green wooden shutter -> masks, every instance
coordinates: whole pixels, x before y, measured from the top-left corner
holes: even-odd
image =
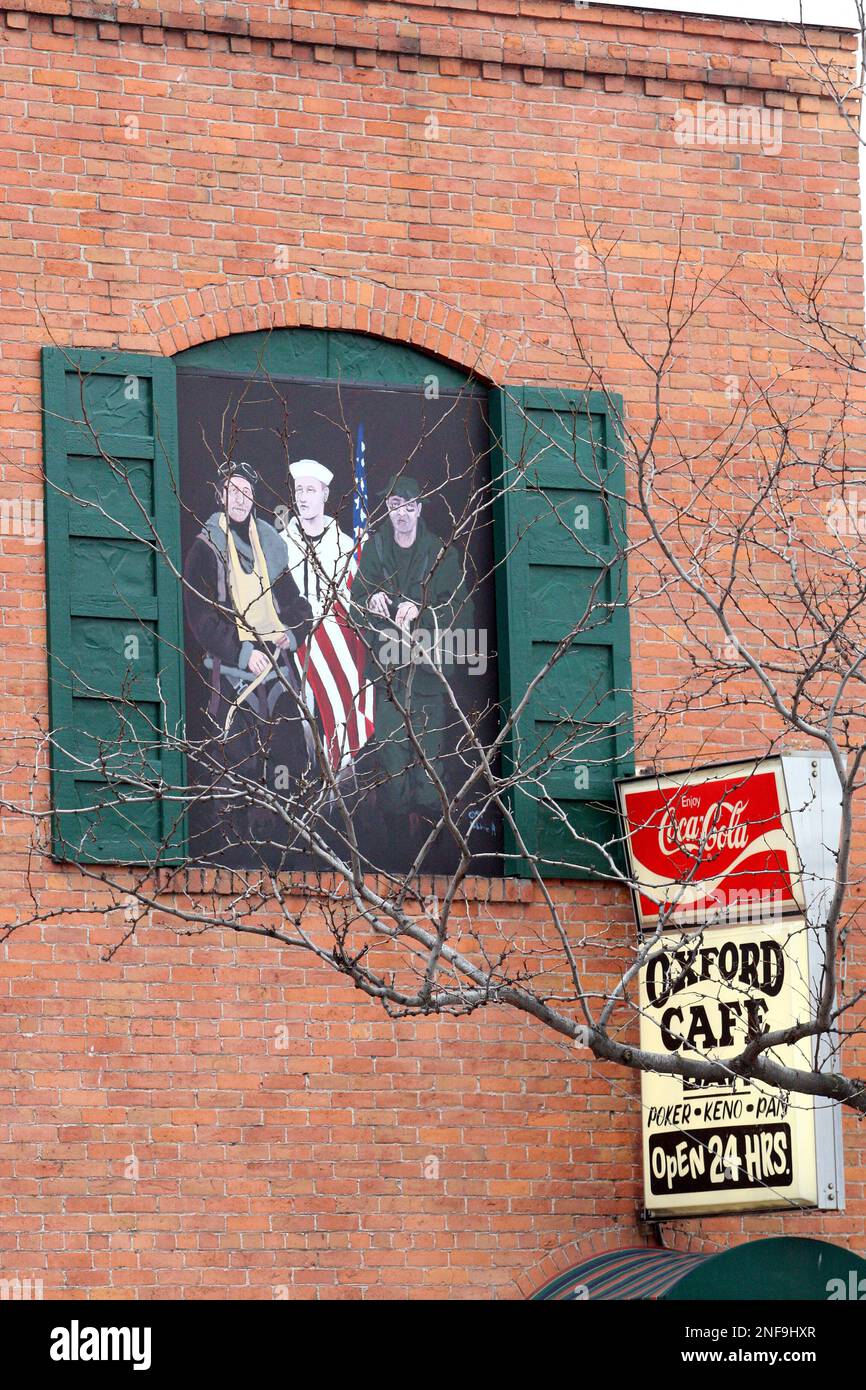
[[[52,735],[53,854],[60,859],[87,862],[172,863],[183,857],[183,805],[169,790],[183,786],[184,759],[176,744],[183,727],[183,634],[179,569],[180,551],[175,380],[172,360],[144,355],[44,348],[43,388],[50,699]]]
[[[532,694],[506,750],[504,769],[517,777],[510,806],[528,852],[539,855],[541,872],[550,877],[584,878],[611,871],[597,845],[609,843],[618,862],[613,778],[630,770],[631,722],[629,631],[623,539],[625,535],[624,470],[615,422],[622,412],[618,396],[519,386],[491,393],[491,425],[495,442],[497,597],[500,685],[503,710],[513,711],[561,641],[575,628],[565,650]],[[527,859],[508,859],[506,873],[528,874]],[[517,837],[506,831],[506,854],[519,854]]]

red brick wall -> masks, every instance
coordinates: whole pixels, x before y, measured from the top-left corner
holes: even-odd
[[[637,425],[651,408],[649,378],[618,340],[599,272],[577,267],[583,214],[615,251],[616,291],[640,344],[651,342],[669,284],[680,222],[685,266],[713,274],[729,266],[731,291],[690,327],[670,388],[667,414],[683,442],[706,441],[726,413],[725,376],[795,371],[799,345],[767,334],[745,306],[781,323],[766,269],[777,254],[791,275],[838,254],[833,312],[850,327],[863,326],[856,139],[814,82],[795,34],[779,27],[523,0],[452,0],[451,5],[324,5],[323,11],[184,3],[133,10],[76,0],[25,0],[3,7],[0,34],[0,182],[8,234],[0,243],[0,388],[5,496],[41,496],[38,350],[45,342],[166,352],[244,329],[300,324],[362,329],[411,342],[501,381],[583,381],[563,296],[595,361]],[[9,936],[0,967],[3,1125],[0,1274],[43,1277],[46,1296],[516,1296],[589,1247],[642,1242],[636,1078],[580,1059],[538,1027],[499,1009],[458,1021],[391,1022],[341,980],[270,945],[233,937],[179,938],[164,918],[141,923],[136,940],[106,960],[124,925],[100,886],[34,852],[29,819],[6,813],[0,852],[3,921],[34,910],[52,917]],[[47,722],[43,566],[40,546],[2,537],[2,796],[20,801],[39,757],[35,811],[48,804],[41,734]],[[862,1138],[847,1125],[848,1209],[844,1215],[777,1215],[672,1223],[670,1240],[716,1247],[745,1235],[822,1233],[865,1250]],[[784,137],[779,153],[678,145],[675,113],[702,100],[782,112]],[[591,937],[589,968],[608,978],[631,923],[625,895],[588,885],[560,891],[570,927]],[[669,614],[636,611],[633,666],[639,699],[670,690],[684,672]],[[672,733],[667,756],[755,747],[749,721],[710,715]],[[542,915],[531,889],[495,885],[485,909],[503,935]],[[823,55],[847,62],[853,41],[835,32],[812,33]]]

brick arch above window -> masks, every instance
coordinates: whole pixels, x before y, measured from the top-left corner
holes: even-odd
[[[197,345],[237,334],[295,327],[304,327],[364,333],[402,343],[442,359],[492,384],[504,384],[519,347],[515,339],[488,327],[481,319],[439,299],[369,281],[308,273],[271,277],[257,277],[193,291],[153,303],[133,322],[131,348],[172,356]]]

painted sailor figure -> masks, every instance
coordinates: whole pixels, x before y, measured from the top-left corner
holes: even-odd
[[[284,516],[282,534],[288,555],[288,571],[312,610],[313,624],[309,642],[297,654],[307,707],[317,715],[322,739],[322,753],[335,771],[347,766],[367,738],[358,704],[363,675],[363,659],[347,616],[353,566],[354,542],[325,510],[334,473],[319,462],[308,458],[292,463],[289,469],[294,485],[295,516]]]
[[[331,471],[315,460],[303,459],[290,465],[289,471],[293,480],[296,515],[289,518],[282,533],[288,552],[288,568],[300,592],[310,605],[315,620],[330,612],[338,599],[347,608],[349,566],[354,547],[353,540],[340,529],[334,517],[327,515],[325,509],[333,476]]]

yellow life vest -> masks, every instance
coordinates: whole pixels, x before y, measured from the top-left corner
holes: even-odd
[[[270,580],[254,517],[250,517],[249,538],[253,556],[253,569],[248,574],[242,565],[231,529],[227,526],[225,516],[220,516],[220,525],[227,537],[229,590],[236,617],[237,628],[240,641],[259,642],[274,642],[286,632],[285,625],[280,621],[273,598]]]

